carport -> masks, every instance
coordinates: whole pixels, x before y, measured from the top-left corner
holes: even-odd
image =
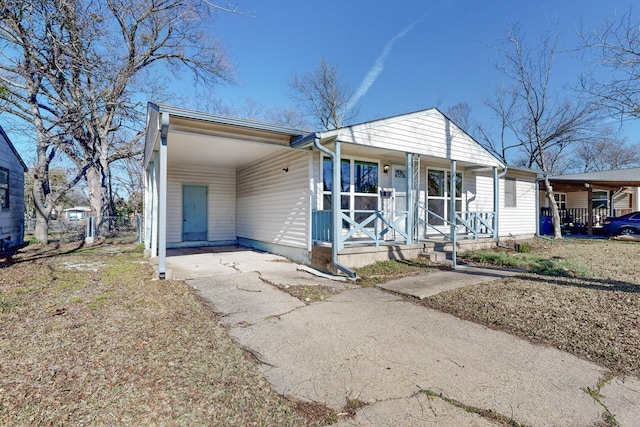
[[[548,178],[553,187],[554,193],[565,193],[586,192],[588,204],[593,200],[593,194],[594,190],[604,190],[609,191],[609,197],[608,204],[609,210],[607,214],[610,216],[615,216],[614,201],[615,196],[626,190],[629,195],[629,204],[628,211],[636,211],[640,210],[640,168],[625,169],[563,175]],[[587,233],[589,236],[593,235],[594,217],[594,210],[592,205],[584,209],[588,217],[587,224]],[[540,188],[544,188],[544,182],[540,179]],[[541,208],[541,215],[545,208]],[[546,196],[546,193],[542,192]]]

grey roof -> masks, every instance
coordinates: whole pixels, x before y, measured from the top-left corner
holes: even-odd
[[[623,187],[640,187],[640,168],[622,169],[594,172],[562,175],[549,177],[549,179],[556,189],[562,189],[568,191],[583,191],[587,188],[611,189],[616,190]]]
[[[593,172],[553,176],[549,178],[555,181],[561,181],[565,182],[578,181],[621,182],[622,181],[629,181],[640,182],[640,168],[630,168],[626,169],[623,169]]]
[[[210,113],[193,110],[156,103],[149,102],[148,107],[160,112],[165,112],[173,116],[222,124],[247,128],[296,136],[309,133],[302,130],[246,119],[218,115]]]
[[[540,171],[534,169],[528,168],[521,166],[515,166],[507,165],[507,170],[515,171],[520,172],[524,172],[537,175],[540,176],[542,175]]]
[[[1,125],[0,127],[0,135],[2,135],[6,141],[9,147],[13,152],[23,167],[24,171],[27,172],[28,168],[17,151],[7,135]]]

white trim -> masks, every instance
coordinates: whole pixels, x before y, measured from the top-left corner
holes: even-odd
[[[350,169],[349,186],[349,191],[344,193],[340,187],[340,193],[341,197],[348,194],[350,202],[350,207],[354,206],[355,196],[364,196],[371,197],[376,196],[378,200],[377,205],[377,209],[380,209],[380,202],[379,189],[381,188],[380,183],[381,164],[380,160],[355,156],[341,156],[340,161],[345,160],[349,160]],[[375,193],[355,193],[354,188],[355,183],[354,176],[354,163],[357,161],[375,163],[378,168],[378,178],[377,183],[378,191]],[[331,160],[330,156],[322,155],[320,157],[320,181],[322,192],[322,196],[321,201],[322,205],[322,209],[325,209],[324,204],[324,195],[331,195],[331,191],[324,190],[324,158]],[[352,210],[351,207],[347,210]]]
[[[429,208],[429,199],[438,200],[442,200],[444,204],[444,208],[443,217],[447,219],[450,208],[449,186],[447,186],[447,175],[450,175],[451,170],[440,167],[431,167],[427,165],[425,168],[424,189],[425,204],[427,209]],[[444,172],[444,196],[429,196],[429,187],[428,182],[430,170]],[[461,174],[461,197],[455,197],[455,202],[460,201],[461,203],[462,211],[464,211],[466,205],[464,202],[465,197],[464,178],[464,170],[456,170],[456,175]],[[441,225],[432,225],[432,227],[441,227],[441,230],[445,232],[449,229],[446,223]],[[426,219],[428,222],[428,217]]]

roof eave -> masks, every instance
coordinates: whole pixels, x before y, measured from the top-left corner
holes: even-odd
[[[6,133],[5,133],[4,129],[0,126],[0,133],[4,138],[7,142],[9,147],[15,155],[19,162],[22,166],[25,173],[28,172],[28,168],[24,161],[22,159],[20,155]]]

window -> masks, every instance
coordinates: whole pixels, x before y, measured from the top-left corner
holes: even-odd
[[[516,187],[517,182],[515,178],[505,178],[505,207],[516,207],[517,194],[516,190],[517,186]]]
[[[564,193],[554,193],[554,198],[556,202],[557,206],[559,210],[566,210],[566,194]]]
[[[341,161],[341,209],[351,211],[351,217],[357,222],[362,222],[374,211],[378,209],[378,183],[379,167],[378,163],[352,159],[347,159],[343,158]],[[331,209],[331,191],[333,187],[333,167],[332,160],[327,157],[323,157],[323,209],[327,210]],[[343,222],[343,227],[347,227],[349,223]],[[365,212],[352,212],[354,211],[367,211]]]
[[[593,209],[604,208],[608,208],[609,204],[609,196],[608,191],[604,191],[600,190],[601,191],[593,191],[592,196],[592,207]]]
[[[451,220],[451,214],[449,210],[450,199],[449,195],[450,183],[450,172],[442,170],[429,169],[427,173],[427,205],[430,212],[428,218],[429,225],[445,225],[444,219]],[[462,211],[462,173],[456,173],[455,192],[455,207],[456,211]]]
[[[10,206],[9,201],[10,203],[9,196],[9,170],[2,168],[0,168],[0,210],[8,210]]]

